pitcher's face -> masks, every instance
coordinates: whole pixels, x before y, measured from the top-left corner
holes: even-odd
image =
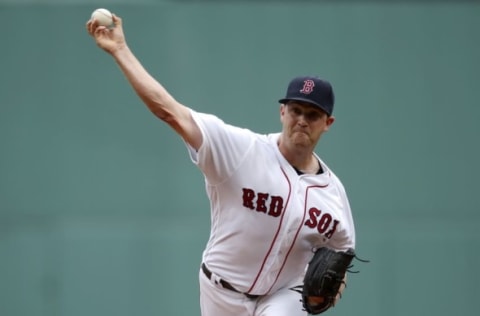
[[[327,131],[334,121],[334,116],[329,116],[322,110],[316,106],[305,102],[295,101],[290,101],[286,104],[282,104],[280,110],[281,120],[283,127],[282,131],[286,139],[295,146],[310,147],[314,148],[322,134]]]

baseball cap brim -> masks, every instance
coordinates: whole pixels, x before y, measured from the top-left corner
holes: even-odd
[[[311,100],[307,98],[296,97],[292,98],[288,98],[280,99],[278,102],[282,104],[286,104],[289,101],[299,101],[308,103],[313,105],[316,106],[329,115],[331,115],[327,109],[323,106],[322,105],[312,101],[313,100]]]

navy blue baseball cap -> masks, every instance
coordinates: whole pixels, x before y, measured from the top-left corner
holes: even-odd
[[[279,100],[279,103],[285,104],[289,101],[300,101],[309,103],[314,105],[326,112],[329,116],[333,114],[334,100],[334,95],[332,85],[327,81],[315,76],[300,76],[292,79],[289,83],[285,97]]]

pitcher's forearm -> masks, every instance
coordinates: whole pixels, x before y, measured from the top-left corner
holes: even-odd
[[[173,111],[175,100],[159,82],[149,74],[132,52],[127,45],[125,45],[112,52],[112,55],[127,79],[137,94],[142,100],[156,116],[163,120]]]

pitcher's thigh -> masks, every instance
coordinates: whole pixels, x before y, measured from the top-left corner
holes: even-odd
[[[309,315],[304,310],[301,300],[301,295],[297,292],[287,288],[277,291],[277,292],[262,298],[258,301],[256,310],[254,316],[305,316]]]
[[[202,271],[200,271],[199,279],[200,283],[200,300],[201,316],[225,316],[229,315],[242,316],[252,316],[255,308],[255,301],[247,298],[245,295],[231,291],[232,290],[225,289],[220,285],[215,284],[206,277]]]

